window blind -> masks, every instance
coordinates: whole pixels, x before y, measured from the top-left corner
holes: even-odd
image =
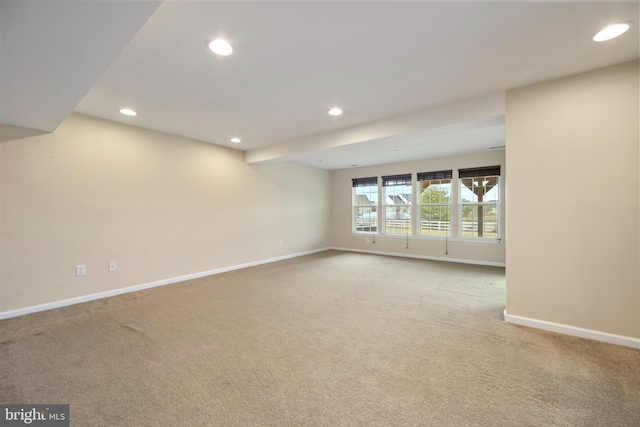
[[[401,174],[403,175],[382,176],[383,186],[407,185],[411,185],[411,174]]]
[[[352,179],[352,186],[355,187],[361,187],[377,185],[378,183],[378,178],[376,177],[370,177],[366,178],[360,178]]]
[[[500,176],[500,165],[496,166],[482,167],[477,168],[473,168],[459,169],[459,178],[479,177],[484,176]]]
[[[444,179],[452,179],[452,170],[446,170],[442,171],[428,172],[417,173],[417,180],[420,181],[441,180]]]

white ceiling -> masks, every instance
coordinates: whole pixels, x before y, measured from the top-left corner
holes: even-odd
[[[157,1],[130,2],[100,2],[34,1],[0,0],[0,123],[46,131],[53,131],[75,107],[117,57],[161,2]]]
[[[400,137],[396,135],[369,140],[363,143],[342,145],[317,151],[313,151],[287,157],[287,159],[305,165],[333,170],[354,167],[370,166],[385,163],[393,163],[409,161],[420,159],[445,157],[454,155],[481,152],[490,149],[504,149],[504,124],[502,118],[493,118],[495,124],[479,123],[475,126],[462,129],[457,125],[446,126],[405,133]]]
[[[247,161],[289,160],[321,168],[334,169],[475,152],[504,144],[504,90],[639,58],[637,2],[614,3],[432,2],[293,2],[143,1],[126,2],[104,1],[78,2],[56,1],[26,2],[2,0],[1,122],[50,132],[72,111],[247,151]],[[630,31],[618,39],[598,44],[589,39],[601,27],[619,21],[635,22]],[[234,47],[233,55],[218,57],[206,49],[209,41],[224,36]],[[327,116],[326,111],[337,104],[346,112],[340,117]],[[125,117],[117,111],[125,106],[139,111],[136,117]],[[491,108],[468,107],[489,96]],[[235,135],[244,140],[239,146],[228,142]]]

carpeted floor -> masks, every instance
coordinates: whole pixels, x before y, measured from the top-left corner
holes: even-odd
[[[505,298],[504,269],[331,251],[36,314],[0,321],[0,403],[69,403],[72,426],[580,426],[640,426],[640,351],[632,349],[511,325],[502,320]]]

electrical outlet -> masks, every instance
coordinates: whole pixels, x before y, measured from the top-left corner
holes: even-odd
[[[283,246],[283,240],[279,240],[279,246]]]
[[[108,266],[108,268],[109,272],[113,272],[117,270],[117,261],[109,261]]]
[[[77,265],[76,268],[76,276],[85,276],[86,274],[86,266],[84,265]]]
[[[366,238],[365,241],[365,243],[369,243],[370,239],[368,238]]]

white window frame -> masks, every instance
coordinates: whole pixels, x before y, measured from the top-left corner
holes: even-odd
[[[352,232],[356,234],[377,234],[380,232],[379,211],[378,207],[379,203],[373,201],[372,198],[368,197],[370,204],[358,204],[358,192],[357,188],[376,187],[375,192],[372,191],[367,193],[370,195],[375,193],[377,199],[379,200],[380,185],[379,185],[377,177],[372,177],[368,178],[360,178],[352,180]],[[358,217],[358,209],[369,209],[368,213],[369,217],[365,219]],[[373,224],[375,224],[375,230],[372,230]],[[360,219],[360,225],[358,224]]]
[[[388,236],[412,236],[413,222],[413,195],[414,189],[413,184],[412,173],[407,174],[384,176],[382,178],[381,208],[385,220],[381,220],[379,212],[378,216],[379,220],[382,226],[381,233]],[[392,221],[400,226],[400,230],[406,230],[406,232],[389,232],[388,228],[390,228],[388,222]],[[408,187],[409,195],[395,192],[398,187]],[[396,212],[389,216],[388,209],[394,209]],[[393,194],[390,195],[390,189],[394,189]],[[395,203],[394,200],[395,200],[401,203]]]
[[[492,166],[494,167],[463,169],[459,169],[458,186],[458,190],[459,194],[458,198],[459,208],[458,216],[459,232],[459,237],[463,239],[486,240],[494,239],[501,240],[501,188],[502,182],[500,174],[500,166]],[[494,189],[496,190],[496,200],[488,201],[483,200],[466,202],[463,201],[463,188],[465,179],[471,179],[474,184],[482,179],[484,184],[480,186],[476,185],[472,185],[473,189],[483,187],[495,180],[495,184],[490,190],[475,194],[479,198],[487,194]],[[473,219],[469,222],[464,220],[464,212],[466,207],[470,207],[477,212]],[[495,220],[488,221],[484,217],[485,207],[490,206],[495,210]],[[486,231],[486,224],[490,222],[495,222],[495,234],[485,235]],[[470,225],[472,235],[465,235],[465,231],[469,230]],[[463,176],[463,175],[476,174],[473,176]],[[481,211],[483,215],[479,215]]]
[[[453,236],[454,216],[454,183],[452,170],[418,173],[416,181],[416,205],[418,208],[416,217],[417,223],[416,235],[423,238],[449,238]],[[439,220],[436,229],[437,233],[431,233],[423,234],[423,224],[425,221],[422,217],[423,207],[444,207],[449,209],[449,216],[448,227],[444,227],[446,232],[442,232],[443,225],[441,220]],[[444,181],[448,181],[449,189],[449,203],[422,203],[421,194],[422,196],[422,182],[430,182],[430,185],[442,185]],[[433,224],[429,224],[428,230],[433,230]],[[427,219],[426,221],[433,222]]]

